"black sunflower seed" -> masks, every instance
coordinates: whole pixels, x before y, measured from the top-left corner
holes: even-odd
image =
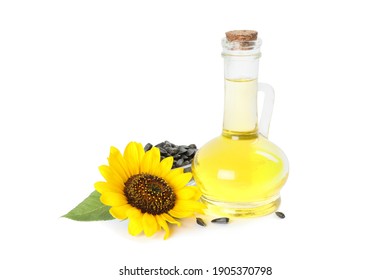
[[[188,149],[188,151],[186,153],[187,156],[191,156],[197,151],[194,149]]]
[[[160,142],[162,143],[158,143],[157,145],[154,145],[159,148],[160,148],[164,147],[164,142]]]
[[[171,147],[166,147],[166,151],[167,151],[169,155],[173,155],[177,153],[173,151],[175,151],[175,149]]]
[[[179,149],[178,153],[181,154],[186,153],[188,149],[187,150],[186,146],[182,146],[184,145],[180,146],[179,145]]]
[[[201,226],[204,226],[205,228],[206,224],[202,218],[197,217],[196,220],[197,224]]]
[[[145,152],[150,150],[153,146],[151,143],[147,143],[144,147],[144,150]]]
[[[285,214],[282,212],[277,211],[277,212],[274,213],[280,218],[283,219],[285,218]]]
[[[227,217],[220,217],[222,218],[218,218],[211,220],[212,223],[227,224],[229,222],[229,218]]]
[[[160,154],[163,155],[167,156],[168,154],[166,150],[164,148],[160,147],[159,150],[160,148]]]
[[[185,159],[181,158],[177,160],[176,165],[178,166],[182,166],[184,161],[184,160]]]

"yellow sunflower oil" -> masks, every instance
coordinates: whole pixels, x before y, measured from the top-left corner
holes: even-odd
[[[281,149],[267,139],[269,122],[272,111],[268,106],[273,105],[273,91],[269,96],[265,95],[262,118],[259,128],[257,110],[257,94],[260,89],[257,79],[259,51],[260,41],[256,39],[249,42],[245,40],[244,48],[252,43],[252,48],[244,49],[228,40],[223,40],[225,64],[225,88],[223,130],[221,135],[213,139],[200,148],[194,158],[192,169],[194,178],[202,193],[202,201],[206,204],[209,214],[232,217],[247,217],[262,216],[276,211],[280,203],[280,191],[288,176],[288,161]],[[267,98],[272,100],[267,103]]]

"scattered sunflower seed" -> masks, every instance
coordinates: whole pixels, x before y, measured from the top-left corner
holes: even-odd
[[[206,224],[202,218],[197,217],[196,220],[197,224],[204,227],[206,226]]]
[[[218,218],[211,220],[212,223],[227,224],[229,222],[229,218],[225,217],[220,217],[222,218]]]
[[[283,219],[285,218],[285,214],[282,212],[277,211],[277,212],[274,213],[280,218]]]

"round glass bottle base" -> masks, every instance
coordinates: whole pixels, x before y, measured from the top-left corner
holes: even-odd
[[[213,216],[220,216],[236,218],[247,218],[264,216],[273,213],[278,209],[281,202],[281,197],[278,195],[267,200],[259,202],[251,202],[239,203],[227,202],[215,201],[202,196],[201,200],[206,206],[206,213]]]

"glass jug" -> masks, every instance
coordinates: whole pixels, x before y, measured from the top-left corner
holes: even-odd
[[[223,126],[222,134],[207,143],[199,149],[193,160],[192,169],[194,178],[202,193],[201,199],[206,206],[208,214],[232,217],[250,217],[266,215],[276,211],[280,204],[280,191],[288,176],[288,161],[281,149],[268,140],[268,133],[274,102],[274,92],[270,85],[258,83],[258,74],[261,40],[257,38],[257,31],[240,30],[227,32],[227,37],[222,39],[224,65],[225,87]],[[259,123],[257,112],[257,91],[264,92],[264,99],[262,113]]]

